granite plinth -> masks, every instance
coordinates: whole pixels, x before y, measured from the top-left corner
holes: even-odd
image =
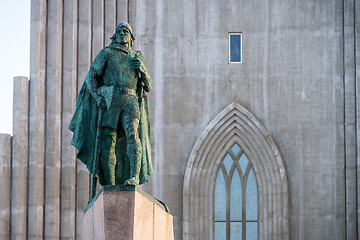
[[[134,186],[104,186],[98,193],[85,210],[83,221],[83,228],[82,239],[85,240],[135,240],[173,240],[173,216],[166,212],[164,206],[155,199],[139,188]]]

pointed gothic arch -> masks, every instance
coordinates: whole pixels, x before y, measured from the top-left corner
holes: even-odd
[[[238,143],[246,153],[252,164],[255,173],[258,186],[258,234],[258,239],[289,239],[289,202],[287,177],[284,165],[278,149],[269,133],[263,125],[248,111],[243,107],[236,103],[232,103],[213,119],[205,129],[193,149],[189,158],[184,178],[183,201],[183,240],[198,239],[214,239],[213,232],[214,190],[214,186],[216,178],[216,173],[224,152],[232,146],[234,142]]]

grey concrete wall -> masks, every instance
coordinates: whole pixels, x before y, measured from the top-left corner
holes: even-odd
[[[82,212],[87,203],[89,192],[89,176],[83,164],[76,160],[75,151],[69,144],[71,133],[66,129],[73,113],[77,94],[82,84],[91,62],[101,48],[107,45],[117,23],[123,20],[129,21],[133,27],[136,39],[134,49],[141,50],[147,61],[150,74],[154,81],[150,99],[154,173],[150,183],[144,185],[143,189],[168,204],[174,217],[175,239],[182,239],[182,193],[185,168],[192,149],[208,123],[233,101],[250,111],[269,131],[280,151],[288,176],[290,200],[290,239],[356,239],[359,228],[359,186],[357,178],[359,171],[359,119],[358,51],[359,47],[359,4],[353,0],[314,1],[296,0],[283,1],[241,0],[199,0],[195,1],[161,0],[96,0],[58,1],[32,0],[31,21],[31,58],[29,92],[28,127],[23,126],[14,131],[14,140],[22,142],[13,145],[13,152],[18,152],[20,145],[25,146],[13,159],[29,165],[26,172],[13,166],[12,172],[27,177],[15,187],[21,192],[12,194],[16,201],[12,211],[16,213],[17,206],[27,212],[28,222],[24,222],[24,215],[12,215],[21,222],[14,232],[21,239],[62,239],[80,238]],[[243,36],[243,64],[228,64],[228,32],[241,32]],[[28,186],[26,207],[23,202],[25,182]],[[23,117],[27,110],[18,108]],[[26,151],[26,157],[18,157]]]
[[[180,223],[182,204],[180,199],[184,169],[191,150],[204,128],[218,113],[232,102],[237,102],[254,114],[269,130],[281,152],[289,178],[290,194],[290,239],[356,239],[353,215],[357,210],[353,200],[354,192],[354,160],[357,152],[354,140],[355,103],[353,70],[355,61],[350,57],[354,54],[351,15],[353,1],[297,1],[214,1],[136,1],[136,19],[133,23],[137,38],[135,46],[143,51],[154,79],[154,89],[151,96],[155,175],[151,184],[153,194],[168,203],[175,217],[176,237],[180,239],[181,227]],[[243,32],[243,64],[228,64],[228,32]]]

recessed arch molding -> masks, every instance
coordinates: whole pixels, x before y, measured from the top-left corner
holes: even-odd
[[[190,155],[187,165],[184,178],[183,201],[183,240],[209,239],[210,240],[214,239],[213,232],[213,207],[214,205],[213,194],[217,168],[222,158],[223,153],[235,142],[244,150],[253,166],[258,186],[258,199],[259,239],[263,240],[274,239],[280,239],[284,240],[289,239],[289,199],[287,175],[283,162],[278,149],[268,131],[253,114],[237,103],[232,103],[216,116],[207,126],[196,143]]]

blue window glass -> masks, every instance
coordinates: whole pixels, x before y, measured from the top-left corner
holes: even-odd
[[[258,203],[257,198],[257,188],[255,176],[252,168],[251,168],[249,173],[247,182],[246,191],[246,219],[248,220],[252,220],[256,221],[257,219],[257,207]]]
[[[228,175],[230,172],[231,166],[232,168],[233,161],[232,156],[231,158],[230,154],[227,154],[224,159],[223,162],[224,165],[227,173]]]
[[[243,175],[245,175],[245,172],[249,162],[245,154],[241,154],[243,155],[241,156],[239,162],[241,170]]]
[[[258,233],[257,229],[258,227],[258,223],[256,222],[247,222],[246,225],[246,240],[257,240],[258,238]]]
[[[226,220],[226,186],[224,176],[220,167],[218,174],[215,187],[215,220]]]
[[[231,222],[230,227],[230,240],[242,240],[242,222]]]
[[[241,149],[237,144],[233,144],[235,145],[231,148],[231,150],[233,153],[235,157],[240,153]]]
[[[233,220],[242,220],[242,190],[241,186],[240,177],[238,173],[239,172],[235,170],[234,174],[232,178],[230,194],[230,219]]]
[[[226,240],[226,222],[215,222],[215,230],[214,239],[217,240]]]
[[[230,62],[233,63],[241,63],[242,61],[241,45],[242,39],[242,35],[238,33],[236,34],[230,34],[230,54],[229,52],[230,58]]]

